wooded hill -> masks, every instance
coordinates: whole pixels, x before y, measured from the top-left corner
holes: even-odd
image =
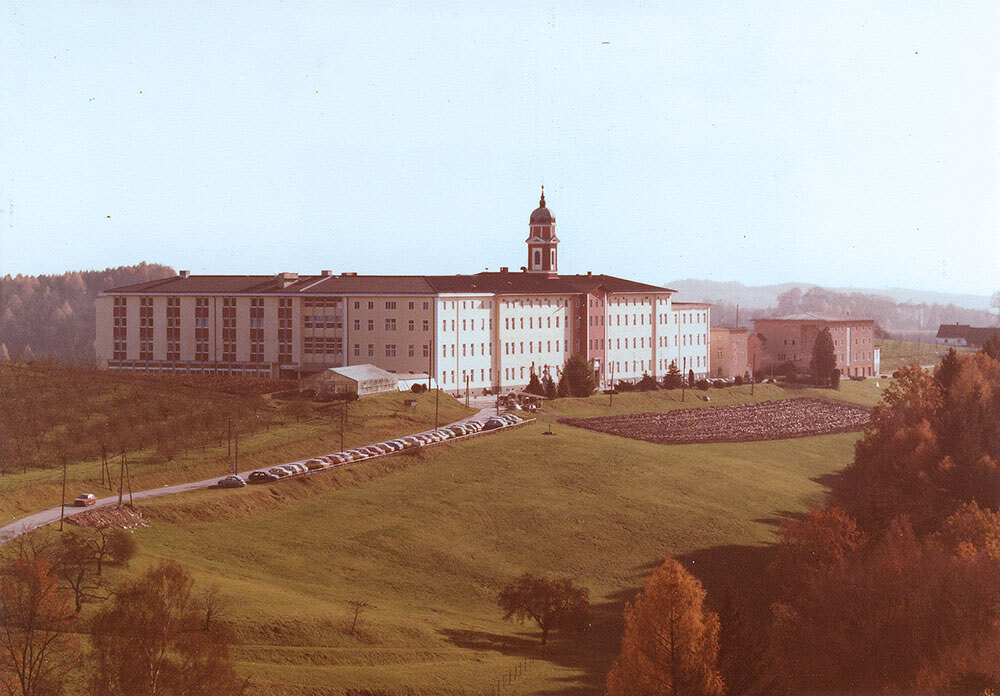
[[[29,360],[35,358],[52,357],[66,363],[89,364],[94,361],[95,313],[94,300],[100,290],[177,275],[170,266],[142,263],[137,265],[109,268],[102,271],[71,271],[61,275],[15,276],[5,275],[0,282],[0,360],[7,356]]]

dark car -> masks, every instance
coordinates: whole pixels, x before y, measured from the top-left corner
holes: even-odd
[[[241,477],[237,475],[229,475],[218,481],[217,486],[220,488],[236,488],[243,487],[247,485],[246,481]]]
[[[251,473],[248,478],[249,483],[254,484],[270,483],[279,479],[279,477],[267,471],[258,470]]]

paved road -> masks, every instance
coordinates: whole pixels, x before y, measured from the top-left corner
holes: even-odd
[[[32,530],[60,519],[60,506],[25,516],[0,528],[0,545]],[[220,479],[216,477],[199,481],[164,486],[160,488],[134,492],[131,499],[138,500],[167,495],[214,486]],[[474,419],[485,418],[495,413],[492,400],[472,399],[469,404],[481,408],[477,413],[440,427],[463,423]],[[96,508],[117,504],[117,495],[98,499],[93,506],[79,508],[68,505],[65,509],[65,515],[69,516]],[[239,473],[245,480],[252,470]],[[300,463],[306,460],[299,460],[291,463]],[[128,495],[123,498],[127,503]],[[323,470],[312,473],[322,473]]]

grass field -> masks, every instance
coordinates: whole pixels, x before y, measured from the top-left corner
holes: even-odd
[[[878,342],[881,349],[880,360],[880,369],[882,373],[888,374],[905,365],[915,362],[920,365],[929,365],[937,363],[948,351],[949,347],[930,342],[925,343],[921,342],[896,340],[892,339],[882,339]],[[956,351],[962,354],[975,352],[971,348],[955,347]]]
[[[298,422],[289,417],[257,432],[239,437],[239,468],[243,469],[277,464],[340,449],[340,405],[311,402],[307,414]],[[363,399],[351,404],[344,440],[347,447],[375,442],[394,436],[416,432],[433,426],[435,415],[434,393],[405,395],[418,401],[415,410],[403,406],[403,394],[392,393]],[[151,449],[129,453],[129,466],[133,491],[228,474],[229,450],[224,436],[217,444],[180,452],[170,461]],[[34,469],[0,476],[0,525],[31,512],[59,505],[62,480],[62,468]],[[70,499],[81,492],[110,495],[112,487],[116,491],[120,469],[119,458],[112,457],[110,464],[115,483],[101,487],[101,464],[99,459],[70,463],[67,468],[67,495]],[[474,412],[442,392],[439,405],[439,422],[447,423]]]
[[[849,434],[743,444],[660,446],[554,425],[555,436],[544,436],[542,421],[520,429],[385,459],[377,468],[236,491],[203,491],[156,501],[145,506],[153,526],[136,532],[142,555],[135,565],[173,557],[194,571],[199,583],[217,582],[231,601],[230,616],[240,640],[235,652],[240,672],[251,677],[259,694],[475,694],[489,687],[527,656],[535,660],[505,694],[597,694],[618,645],[624,604],[663,557],[683,554],[689,568],[705,581],[713,602],[727,583],[767,603],[762,575],[778,519],[803,511],[823,498],[825,480],[849,462],[857,435]],[[503,623],[493,601],[499,585],[526,570],[570,576],[590,588],[594,611],[592,631],[577,641],[557,638],[543,650],[533,627]],[[375,607],[363,614],[358,635],[349,634],[348,600],[364,599]]]

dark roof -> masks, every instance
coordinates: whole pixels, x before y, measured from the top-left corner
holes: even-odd
[[[529,224],[532,225],[547,225],[555,222],[555,216],[547,209],[544,194],[544,187],[543,185],[539,205],[540,206],[531,213]]]
[[[970,325],[956,324],[941,324],[935,338],[958,338],[967,339],[969,330],[971,329]]]
[[[992,327],[970,327],[968,335],[968,342],[974,346],[983,346],[993,335],[1000,339],[1000,328]]]
[[[299,276],[294,280],[283,280],[277,276],[181,276],[107,289],[106,293],[208,294],[283,294],[296,295],[319,294],[406,294],[469,293],[508,294],[544,293],[578,294],[592,292],[603,287],[607,292],[624,293],[650,293],[677,292],[670,289],[606,275],[564,275],[552,276],[522,272],[483,272],[471,275],[425,276],[365,276],[359,275]]]
[[[874,321],[869,317],[846,315],[840,315],[806,312],[778,317],[763,317],[753,321],[773,321],[808,322],[829,322],[833,323],[842,322],[853,322]]]

